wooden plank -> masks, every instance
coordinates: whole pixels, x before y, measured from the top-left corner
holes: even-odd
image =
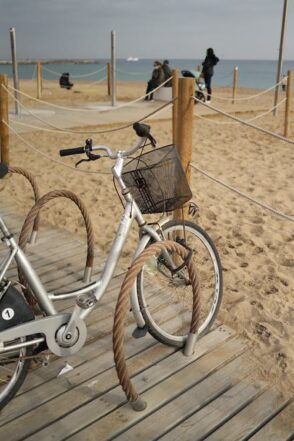
[[[135,384],[140,392],[147,391],[141,396],[147,400],[148,406],[144,412],[135,412],[126,401],[120,386],[116,387],[100,397],[92,401],[28,438],[30,441],[37,440],[45,436],[56,441],[61,440],[77,432],[82,431],[71,439],[103,440],[107,437],[116,436],[123,429],[133,424],[175,397],[180,393],[201,381],[224,364],[228,363],[232,358],[236,358],[244,349],[244,345],[236,340],[231,340],[221,345],[213,340],[214,348],[216,343],[217,349],[207,353],[208,349],[203,343],[204,339],[199,341],[198,352],[191,357],[184,357],[181,352],[174,353],[160,362],[138,374],[135,378]],[[204,350],[206,354],[199,357],[199,352]],[[198,363],[194,362],[198,357]]]
[[[289,441],[294,439],[294,403],[293,398],[283,409],[254,435],[250,439],[250,441]]]
[[[60,418],[65,414],[101,395],[118,384],[118,379],[114,369],[109,373],[108,369],[113,366],[113,355],[110,344],[104,352],[97,351],[99,356],[90,363],[83,364],[64,375],[58,377],[53,381],[46,383],[27,394],[22,395],[22,400],[18,400],[18,410],[25,411],[22,415],[17,415],[14,406],[12,402],[13,412],[9,416],[10,422],[1,426],[0,433],[5,433],[5,441],[18,441],[19,431],[21,430],[22,436],[26,436],[50,424],[54,421]],[[163,348],[150,337],[145,340],[133,340],[128,351],[128,357],[133,357],[130,362],[135,372],[139,372],[143,367],[151,365],[175,350],[170,347]],[[131,341],[131,329],[129,329],[128,336],[128,341]],[[133,358],[138,351],[140,352],[140,357]]]
[[[174,422],[169,427],[165,427],[166,436],[160,437],[160,441],[176,441],[180,439],[182,441],[189,441],[195,438],[195,434],[197,434],[197,440],[203,440],[212,432],[241,410],[247,405],[261,392],[264,387],[263,383],[252,384],[247,378],[235,385],[211,402],[189,417],[189,408],[186,414],[183,413],[182,422],[175,427]],[[218,371],[221,374],[223,370]]]
[[[78,243],[73,242],[68,244],[63,243],[59,245],[59,246],[51,255],[49,249],[45,259],[41,254],[36,254],[32,255],[28,253],[26,253],[29,261],[33,267],[35,271],[39,274],[45,273],[49,271],[49,266],[55,264],[64,265],[63,259],[69,259],[81,247]],[[7,272],[7,277],[11,277],[15,276],[17,269],[16,261],[14,263]]]
[[[77,386],[81,383],[98,374],[107,368],[113,367],[112,338],[110,334],[112,327],[112,322],[105,318],[105,325],[109,327],[109,332],[103,337],[99,339],[99,347],[96,342],[83,348],[79,353],[67,358],[67,362],[76,369],[61,379],[66,378],[66,384],[60,383],[59,378],[56,378],[61,369],[64,367],[65,363],[62,359],[57,360],[46,369],[39,369],[30,374],[25,384],[27,388],[27,394],[22,393],[14,399],[12,405],[5,408],[0,419],[0,425],[20,416],[37,406],[38,408],[43,403]],[[148,334],[143,338],[138,340],[131,338],[131,334],[134,328],[133,322],[126,330],[126,356],[129,357],[135,350],[140,351],[153,345],[157,342]],[[173,352],[174,348],[169,348],[168,353]],[[34,387],[33,391],[28,390],[29,383],[30,389]],[[164,355],[165,348],[161,353]],[[127,345],[131,343],[131,348]],[[69,405],[64,406],[68,409]],[[64,411],[64,407],[60,410]],[[48,368],[51,368],[49,373]]]
[[[272,389],[268,389],[226,423],[207,438],[210,441],[223,441],[221,440],[232,441],[243,440],[247,439],[261,426],[284,405],[285,400],[280,393]]]
[[[244,354],[217,371],[203,381],[181,395],[125,432],[119,435],[120,441],[129,441],[134,440],[147,441],[160,438],[163,441],[189,441],[195,439],[195,434],[197,434],[197,439],[203,439],[205,434],[209,433],[209,429],[220,421],[226,412],[231,413],[242,406],[243,408],[257,393],[261,389],[245,382],[247,381],[239,382],[242,378],[247,376],[249,371],[253,368],[253,361],[248,361],[248,354]]]

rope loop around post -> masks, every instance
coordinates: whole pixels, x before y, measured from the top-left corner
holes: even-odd
[[[8,169],[9,173],[14,174],[19,174],[25,177],[29,182],[30,183],[33,190],[35,203],[39,200],[40,196],[40,194],[38,186],[36,180],[32,174],[28,171],[20,167],[16,167],[8,166]],[[35,218],[32,230],[31,237],[29,241],[30,243],[34,243],[36,238],[39,227],[39,213]]]
[[[66,190],[55,190],[47,193],[39,199],[37,203],[33,206],[28,214],[22,227],[19,239],[19,246],[24,252],[32,226],[42,207],[51,200],[60,197],[64,197],[70,199],[77,205],[80,210],[84,220],[87,234],[87,255],[84,276],[84,283],[89,283],[90,281],[93,266],[94,256],[94,236],[92,223],[87,210],[81,199],[73,192]],[[31,291],[27,286],[26,280],[19,270],[19,277],[20,281],[26,288],[24,290],[24,294],[29,304],[33,305],[37,304]]]
[[[147,258],[154,255],[158,255],[164,250],[175,252],[183,259],[187,258],[188,252],[183,246],[176,242],[170,241],[161,241],[151,245],[140,254],[134,261],[128,271],[123,282],[118,298],[115,311],[113,330],[113,347],[116,370],[119,380],[128,400],[136,411],[143,411],[147,405],[137,392],[130,379],[125,360],[124,345],[124,325],[131,289],[135,282],[137,276],[141,270]],[[190,336],[197,336],[200,316],[200,286],[196,271],[196,267],[192,260],[188,260],[187,266],[193,294],[193,302],[191,322],[188,340]]]

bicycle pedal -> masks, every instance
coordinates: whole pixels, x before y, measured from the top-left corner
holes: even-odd
[[[148,331],[148,328],[146,324],[145,326],[141,328],[137,327],[134,330],[132,334],[133,337],[137,339],[144,337],[145,337]]]

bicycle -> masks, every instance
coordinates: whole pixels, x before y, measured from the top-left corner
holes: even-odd
[[[189,258],[195,259],[200,273],[202,309],[198,336],[202,336],[208,331],[215,319],[222,300],[222,271],[219,255],[213,242],[205,231],[191,221],[173,220],[162,217],[157,223],[147,223],[143,214],[169,211],[182,206],[184,201],[192,197],[186,186],[184,170],[174,166],[179,163],[175,147],[168,146],[155,149],[156,142],[150,133],[150,127],[144,124],[135,123],[134,128],[139,139],[130,149],[116,153],[106,146],[93,146],[91,140],[86,140],[85,146],[60,151],[61,156],[85,154],[87,159],[79,160],[76,166],[85,161],[95,161],[104,156],[115,161],[112,171],[113,177],[120,188],[124,209],[118,230],[100,277],[94,282],[76,290],[59,293],[47,293],[38,276],[1,217],[0,226],[3,241],[9,249],[0,266],[0,409],[4,407],[13,397],[21,386],[28,372],[31,359],[46,349],[58,356],[68,356],[77,352],[86,343],[87,331],[85,319],[97,305],[102,297],[114,273],[121,252],[134,219],[139,226],[139,239],[134,258],[152,243],[166,239],[172,239],[184,245],[189,251]],[[176,257],[166,251],[145,264],[132,289],[131,306],[136,325],[133,335],[137,338],[142,337],[148,332],[161,342],[178,347],[184,346],[187,337],[191,313],[191,296],[189,279],[185,262],[179,263]],[[36,316],[22,295],[5,276],[14,258],[36,300],[42,315]],[[58,313],[55,307],[55,301],[75,297],[75,303],[72,313]],[[174,197],[168,199],[160,187],[160,181],[166,169],[173,171],[167,186],[174,193]],[[134,153],[146,146],[148,140],[154,149],[140,155],[126,164],[126,159],[131,158]],[[166,311],[175,319],[172,330],[166,316]],[[0,168],[0,178],[7,171],[3,165]],[[173,181],[180,178],[180,185],[173,187]],[[177,190],[184,185],[186,194]],[[150,187],[154,194],[148,191],[148,178]],[[151,285],[152,289],[145,289],[146,285]],[[155,151],[157,156],[151,157]],[[99,150],[100,154],[92,153]]]

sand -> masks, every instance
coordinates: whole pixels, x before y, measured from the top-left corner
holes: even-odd
[[[252,345],[252,353],[256,359],[260,374],[285,392],[294,391],[294,354],[293,335],[294,315],[293,282],[294,270],[293,245],[294,239],[293,222],[275,215],[214,182],[193,169],[191,186],[193,191],[193,199],[200,208],[196,221],[207,231],[214,241],[221,257],[224,274],[224,298],[218,317],[219,321],[231,327]],[[215,177],[258,200],[288,215],[294,215],[293,202],[293,146],[255,130],[238,124],[227,124],[228,120],[211,112],[214,116],[204,119],[195,116],[193,124],[193,163]],[[89,211],[95,227],[95,241],[104,257],[109,250],[122,209],[114,189],[111,176],[107,174],[83,174],[49,161],[31,150],[12,133],[10,139],[11,165],[23,167],[31,171],[37,180],[42,194],[54,189],[66,189],[76,192],[83,200]],[[82,83],[76,85],[72,91],[60,90],[54,82],[44,82],[43,99],[49,102],[77,106],[94,103],[107,103],[106,85],[102,84],[92,87]],[[23,138],[44,153],[59,161],[58,149],[82,144],[87,134],[54,133],[31,130],[22,134]],[[43,211],[42,222],[61,227],[85,237],[83,222],[76,207],[70,202],[59,200]],[[273,106],[273,93],[266,94],[234,107],[230,103],[219,100],[215,96],[231,97],[231,89],[215,88],[213,105],[235,113],[242,119],[252,119]],[[14,175],[1,184],[1,195],[7,197],[22,214],[32,205],[31,190],[21,177]],[[136,140],[132,128],[124,130],[92,136],[96,143],[110,145],[114,149],[124,148]],[[161,116],[160,120],[150,120],[153,135],[161,146],[172,142],[171,119]],[[284,119],[284,106],[280,106],[276,118],[271,113],[254,121],[257,125],[283,135]],[[145,83],[118,83],[117,96],[120,101],[130,101],[144,94]],[[129,264],[137,235],[135,226],[131,232],[131,240],[126,244],[120,264],[123,268]],[[89,166],[84,164],[82,169],[109,172],[110,162],[104,159]],[[29,81],[22,81],[21,89],[35,95],[36,85]],[[152,104],[141,102],[141,114],[148,114]],[[260,92],[252,90],[240,90],[238,96],[247,96]],[[23,99],[25,106],[40,108],[40,104]],[[122,122],[130,121],[129,114],[126,110],[121,116]],[[66,164],[73,165],[76,159],[64,158]],[[99,130],[112,127],[97,125],[92,129]],[[195,106],[195,113],[201,114],[200,106]],[[75,130],[82,130],[82,126],[78,127],[74,121]]]

